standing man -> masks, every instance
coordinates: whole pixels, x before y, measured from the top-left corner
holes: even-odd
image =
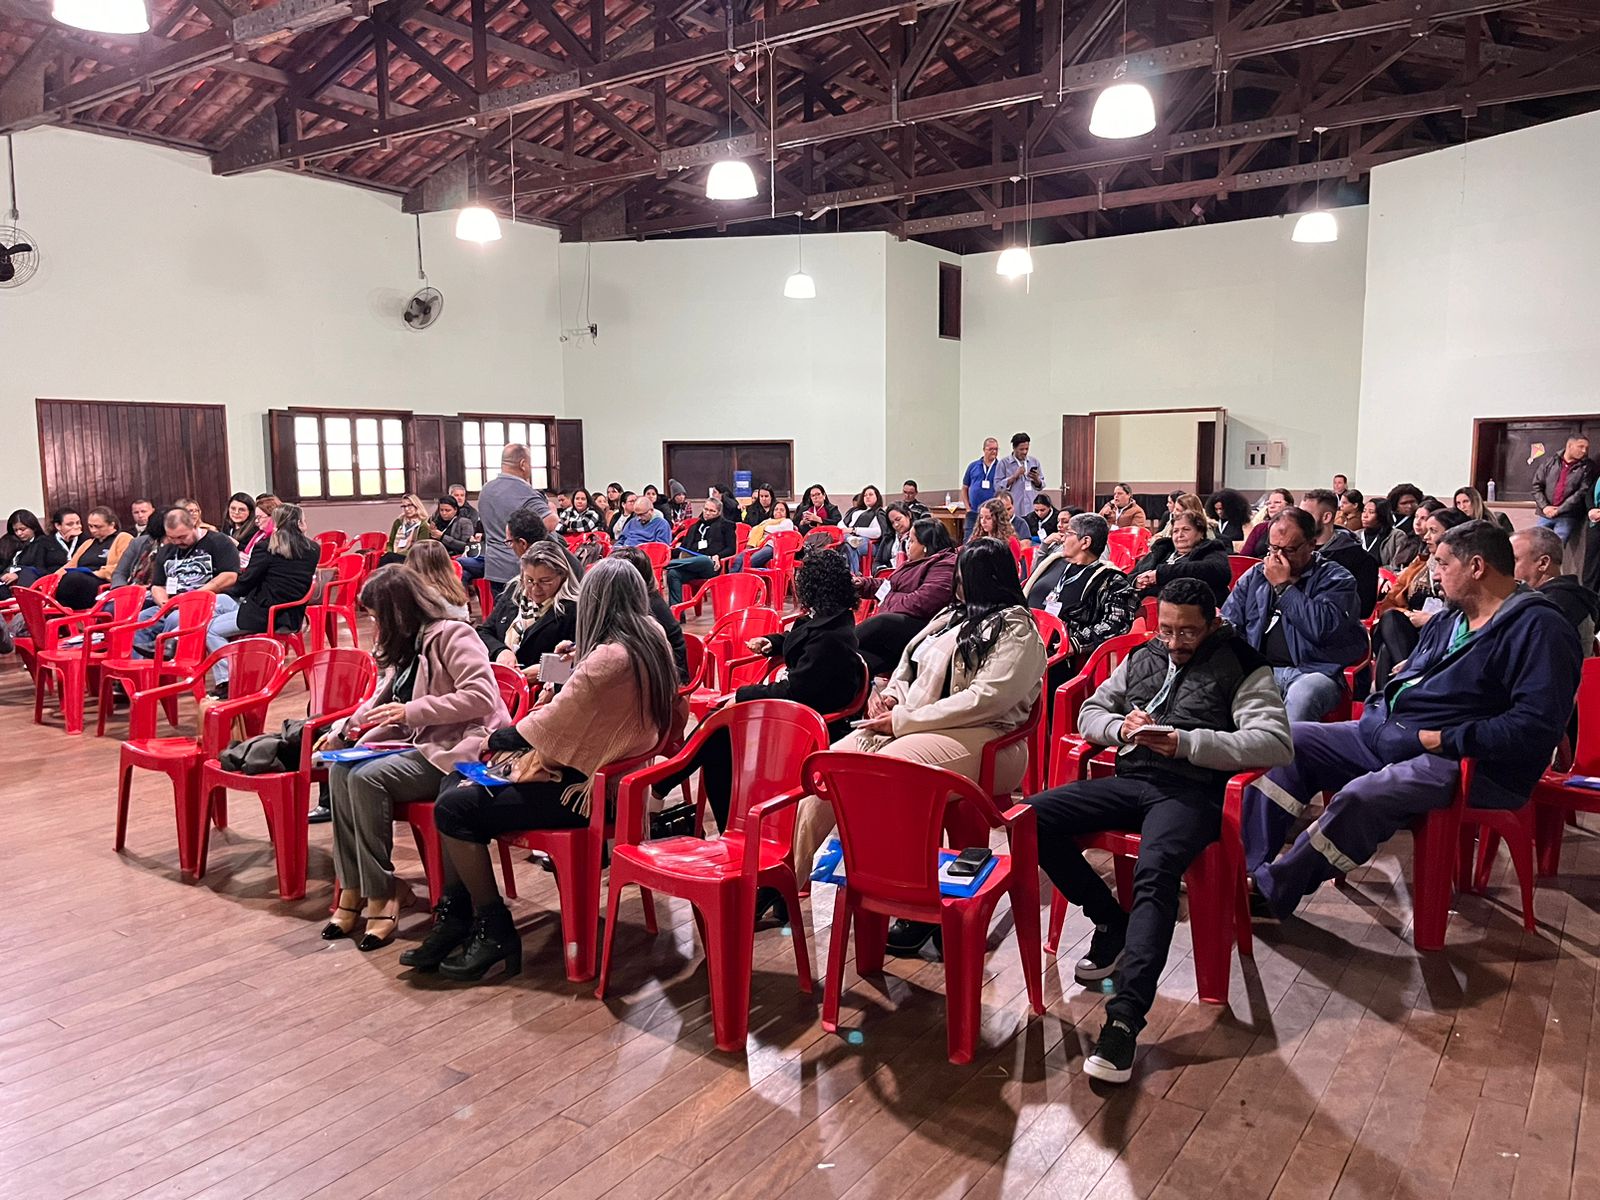
[[[1283,766],[1293,759],[1289,722],[1268,666],[1217,614],[1211,589],[1197,579],[1177,579],[1160,592],[1157,637],[1132,652],[1082,706],[1078,727],[1093,746],[1117,747],[1115,776],[1069,783],[1027,799],[1037,816],[1039,864],[1063,896],[1080,905],[1097,926],[1086,956],[1075,965],[1075,980],[1093,988],[1115,975],[1115,994],[1105,1005],[1105,1024],[1084,1072],[1105,1082],[1125,1083],[1131,1076],[1136,1046],[1170,950],[1183,875],[1200,853],[1220,836],[1225,790],[1232,776],[1241,771]],[[1107,830],[1139,830],[1142,840],[1134,868],[1132,909],[1126,914],[1077,843],[1080,836]]]
[[[1589,442],[1581,433],[1567,438],[1563,452],[1559,457],[1545,455],[1533,471],[1532,488],[1537,526],[1553,528],[1564,544],[1570,546],[1584,519],[1595,480],[1595,466],[1588,458]]]
[[[502,453],[500,474],[485,484],[480,493],[478,507],[483,529],[484,553],[484,573],[496,597],[505,585],[518,576],[520,569],[516,554],[512,552],[506,538],[506,527],[511,514],[525,507],[533,511],[542,521],[547,531],[554,530],[558,522],[544,495],[531,486],[531,458],[526,445],[514,443],[505,446]]]
[[[130,506],[132,518],[132,536],[136,538],[151,532],[149,526],[155,511],[153,503],[147,499],[135,499]]]
[[[1024,513],[1031,511],[1033,495],[1046,486],[1038,460],[1030,455],[1031,439],[1026,432],[1015,434],[1012,439],[1012,453],[1003,466],[1000,488],[1010,496],[1014,513]]]
[[[966,524],[966,534],[969,539],[976,520],[976,513],[986,501],[996,498],[997,491],[998,455],[999,445],[998,440],[991,437],[983,442],[981,457],[968,465],[962,481],[967,505]]]

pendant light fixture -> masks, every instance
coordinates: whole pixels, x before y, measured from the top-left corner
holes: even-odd
[[[783,293],[786,298],[807,300],[816,298],[816,289],[813,277],[805,272],[803,262],[802,217],[797,213],[797,268],[786,280]]]
[[[1092,109],[1089,125],[1090,134],[1105,139],[1125,139],[1149,134],[1156,126],[1154,101],[1148,89],[1139,82],[1122,82],[1128,69],[1126,54],[1127,38],[1127,0],[1122,2],[1124,60],[1114,71],[1111,84],[1099,94]]]
[[[708,174],[705,193],[708,200],[729,201],[751,199],[759,194],[754,172],[748,163],[740,159],[730,157],[713,163]],[[727,83],[727,95],[728,139],[732,140],[732,79],[730,71]]]
[[[1335,242],[1338,238],[1338,225],[1334,215],[1321,207],[1321,179],[1319,175],[1316,186],[1315,207],[1299,216],[1292,232],[1292,240],[1297,243],[1322,244]],[[1317,160],[1320,165],[1322,158],[1322,136],[1326,127],[1317,127],[1318,142],[1317,149]]]
[[[52,0],[51,15],[54,20],[69,26],[88,31],[107,34],[138,34],[148,32],[150,28],[148,11],[144,0]]]
[[[455,228],[455,235],[457,239],[481,245],[500,240],[502,235],[498,218],[494,212],[478,202],[478,164],[475,156],[469,168],[469,195],[473,201],[458,212]]]
[[[996,274],[1009,279],[1029,276],[1033,271],[1033,261],[1031,255],[1031,179],[1026,179],[1026,146],[1019,146],[1019,171],[1027,189],[1024,222],[1024,244],[1020,246],[1013,244],[1004,248],[996,262]],[[1015,181],[1013,181],[1013,201],[1015,201]]]

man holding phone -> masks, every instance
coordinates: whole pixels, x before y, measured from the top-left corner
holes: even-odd
[[[1285,765],[1294,759],[1289,722],[1268,662],[1218,616],[1210,587],[1197,579],[1177,579],[1160,592],[1157,637],[1131,653],[1081,708],[1077,725],[1089,743],[1117,748],[1115,777],[1069,783],[1028,799],[1037,814],[1040,864],[1062,895],[1081,906],[1097,927],[1086,956],[1076,964],[1075,978],[1088,987],[1115,976],[1115,994],[1106,1004],[1106,1024],[1084,1070],[1095,1078],[1120,1084],[1130,1079],[1136,1044],[1170,948],[1184,871],[1220,833],[1224,791],[1234,773]],[[1110,829],[1140,832],[1132,911],[1127,915],[1078,847],[1077,837]]]

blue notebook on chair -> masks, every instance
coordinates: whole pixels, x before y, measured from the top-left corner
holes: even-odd
[[[948,873],[949,866],[959,855],[959,851],[951,849],[940,849],[939,891],[941,895],[956,898],[970,897],[980,889],[999,861],[999,855],[993,856],[972,877],[951,877]],[[818,856],[816,865],[810,877],[812,881],[840,886],[846,884],[846,872],[841,844],[837,837],[831,837]]]
[[[1600,791],[1600,777],[1574,775],[1567,778],[1562,786]]]
[[[346,748],[317,751],[313,757],[314,764],[323,766],[344,763],[359,762],[405,752],[416,749],[414,744],[407,742],[379,742]]]

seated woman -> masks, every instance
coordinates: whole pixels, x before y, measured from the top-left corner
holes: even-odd
[[[217,596],[214,613],[206,634],[206,650],[213,653],[228,641],[242,635],[267,633],[268,610],[277,605],[289,603],[305,598],[316,576],[321,547],[305,533],[303,510],[296,504],[278,504],[273,513],[274,531],[263,547],[259,546],[232,586]],[[304,606],[284,610],[278,614],[276,632],[299,632],[305,622]],[[222,698],[228,697],[229,677],[226,661],[214,668],[216,687],[213,694]]]
[[[907,646],[886,688],[868,699],[867,722],[832,747],[837,750],[881,754],[940,767],[976,781],[986,744],[1024,724],[1039,697],[1047,654],[1023,598],[1014,557],[1000,540],[984,538],[967,543],[958,556],[955,602],[932,619]],[[818,797],[801,800],[796,822],[793,861],[799,874],[809,873],[813,857],[835,824],[831,806]],[[1026,745],[1012,745],[998,753],[994,783],[996,793],[1010,792],[1020,784],[1029,758]]]
[[[62,578],[55,595],[56,601],[63,606],[80,611],[94,607],[101,585],[109,583],[121,558],[133,540],[131,535],[120,530],[116,514],[111,508],[101,506],[91,510],[87,518],[88,536],[81,541],[65,566],[58,571]]]
[[[862,570],[863,558],[870,546],[883,539],[887,524],[881,491],[872,485],[866,485],[854,500],[854,504],[842,519],[841,523],[847,534],[844,545],[851,571],[855,573]]]
[[[1056,530],[1057,511],[1047,495],[1041,492],[1034,499],[1031,513],[1025,514],[1024,519],[1028,526],[1033,541],[1039,542]]]
[[[995,499],[986,502],[979,507],[972,531],[968,539],[969,543],[985,538],[995,539],[1008,546],[1016,537],[1004,504],[1001,500]]]
[[[420,541],[405,558],[403,568],[418,575],[435,591],[444,603],[447,618],[468,621],[468,595],[462,582],[457,576],[449,553],[439,540]]]
[[[884,534],[874,545],[873,558],[870,565],[873,572],[895,568],[906,562],[915,519],[911,515],[905,503],[896,500],[883,511],[887,522],[887,528]],[[863,564],[862,575],[867,564]]]
[[[194,520],[202,534],[219,531],[215,526],[204,521],[202,507],[196,500],[186,498],[182,498],[174,502],[172,507],[183,508]]]
[[[1453,497],[1453,504],[1456,509],[1466,514],[1469,519],[1481,519],[1493,522],[1508,534],[1513,533],[1513,526],[1509,517],[1503,513],[1497,513],[1489,509],[1481,495],[1475,487],[1465,486],[1456,490]]]
[[[631,509],[636,497],[636,493],[629,491],[624,491],[616,505],[605,530],[614,542],[631,515]]]
[[[9,596],[9,586],[20,585],[31,586],[44,576],[56,573],[66,566],[77,550],[82,539],[82,515],[75,509],[69,507],[56,510],[51,514],[49,532],[40,530],[35,534],[38,524],[35,518],[30,526],[24,518],[33,516],[24,509],[13,514],[11,533],[20,540],[25,538],[18,553],[13,556],[13,563],[0,578]]]
[[[912,525],[905,562],[886,579],[863,580],[861,586],[866,594],[879,597],[875,613],[855,628],[860,652],[874,677],[889,673],[899,662],[906,647],[937,613],[949,606],[955,594],[956,559],[959,553],[942,522],[925,517]]]
[[[1073,675],[1089,653],[1102,642],[1129,632],[1140,605],[1132,581],[1103,557],[1111,530],[1106,519],[1096,514],[1086,513],[1067,519],[1058,548],[1038,562],[1022,587],[1029,606],[1062,620],[1070,643],[1071,657],[1052,667],[1049,682],[1052,692]]]
[[[554,652],[556,645],[575,639],[579,581],[565,552],[549,539],[536,542],[521,556],[519,576],[502,593],[488,619],[477,629],[493,662],[522,669],[527,678],[536,682],[541,655]]]
[[[248,494],[241,492],[230,496],[226,509],[226,517],[222,532],[235,541],[241,552],[241,566],[245,565],[244,550],[253,542],[258,530],[255,499]]]
[[[431,521],[435,537],[451,555],[465,554],[475,537],[475,526],[473,521],[462,513],[454,498],[447,495],[438,499]]]
[[[661,513],[674,528],[695,518],[695,506],[689,501],[686,489],[682,483],[674,479],[669,479],[666,497],[656,500],[657,506]]]
[[[1146,514],[1135,498],[1129,485],[1125,483],[1116,483],[1113,488],[1111,498],[1098,512],[1111,528],[1144,528],[1150,524]],[[1171,500],[1182,494],[1177,492],[1169,500],[1169,513],[1171,510]]]
[[[763,484],[756,486],[750,499],[743,505],[739,521],[753,528],[772,517],[775,498],[770,486]]]
[[[1253,523],[1250,505],[1246,497],[1235,489],[1225,488],[1211,494],[1206,503],[1208,514],[1215,519],[1215,537],[1226,545],[1229,553],[1237,553],[1246,540]]]
[[[1348,489],[1340,498],[1336,514],[1336,524],[1355,534],[1362,528],[1361,518],[1365,503],[1363,493],[1356,489]]]
[[[37,542],[39,546],[32,554],[41,553],[45,535],[38,517],[29,510],[18,509],[9,515],[4,535],[0,537],[0,599],[10,595],[10,586],[18,580],[21,570],[27,563],[23,554]]]
[[[264,546],[275,530],[274,512],[283,502],[273,493],[264,493],[255,497],[253,502],[254,523],[255,527],[253,535],[240,546],[241,569],[247,566],[251,555],[258,546]]]
[[[401,563],[412,547],[420,541],[433,539],[437,536],[431,525],[425,518],[425,506],[418,495],[408,494],[402,498],[400,516],[392,523],[384,553],[379,560],[380,566]]]
[[[778,681],[742,686],[733,695],[734,702],[785,698],[827,715],[844,711],[859,694],[863,681],[857,657],[857,628],[852,620],[855,597],[853,578],[841,555],[835,551],[820,551],[809,555],[796,572],[795,585],[801,606],[808,611],[788,632],[753,638],[747,643],[750,652],[770,658],[781,657],[789,673]],[[732,785],[733,756],[730,738],[725,731],[708,739],[679,773],[653,786],[658,797],[668,795],[699,770],[719,831],[727,826]],[[764,892],[758,904],[758,920],[777,898]],[[829,730],[836,739],[848,732],[848,717]]]
[[[659,743],[673,719],[677,687],[669,649],[658,625],[650,617],[646,588],[631,563],[613,558],[602,561],[586,574],[579,600],[574,675],[558,690],[541,694],[541,702],[515,726],[490,735],[487,745],[491,763],[513,782],[492,790],[459,779],[440,793],[434,813],[444,852],[444,886],[432,930],[422,944],[400,956],[403,965],[456,980],[478,980],[497,963],[503,963],[508,977],[521,971],[521,941],[495,883],[488,844],[498,835],[530,829],[569,829],[589,824],[591,804],[612,804],[612,797],[591,795],[592,776],[604,764],[644,753]]]
[[[764,568],[771,562],[774,552],[766,543],[773,532],[795,532],[795,524],[790,518],[790,510],[787,502],[775,501],[767,518],[751,528],[747,546],[754,551],[747,562],[751,568]]]
[[[1373,691],[1381,692],[1394,672],[1410,657],[1420,639],[1423,626],[1447,605],[1433,565],[1433,555],[1446,532],[1471,518],[1455,508],[1426,511],[1419,507],[1413,523],[1422,540],[1418,556],[1399,570],[1396,583],[1379,601],[1374,610],[1377,620],[1372,629],[1373,663]]]
[[[580,534],[598,532],[601,527],[601,513],[595,509],[591,495],[587,490],[579,488],[572,493],[570,506],[562,516],[559,530],[563,534]]]
[[[807,489],[802,502],[798,507],[796,518],[796,525],[800,532],[805,533],[818,526],[838,526],[841,519],[839,509],[829,501],[826,489],[821,484],[814,484]]]
[[[1238,553],[1258,559],[1265,558],[1268,546],[1268,533],[1271,524],[1285,509],[1294,505],[1296,501],[1293,492],[1285,488],[1273,488],[1267,495],[1259,517],[1253,524],[1247,537]]]
[[[614,548],[610,557],[628,562],[640,576],[646,587],[648,608],[651,616],[661,629],[668,642],[680,687],[689,681],[686,646],[682,626],[659,589],[654,567],[649,558],[637,547],[623,546]]]
[[[479,757],[489,734],[510,722],[483,645],[469,625],[446,617],[440,597],[415,573],[394,568],[377,570],[361,589],[360,601],[376,622],[373,655],[384,672],[373,697],[319,743],[319,750],[372,741],[409,740],[415,749],[329,768],[330,802],[333,818],[333,852],[339,884],[336,912],[321,934],[328,941],[351,935],[359,914],[366,924],[358,949],[375,950],[394,940],[401,900],[392,863],[393,803],[434,800],[459,762]]]
[[[1386,500],[1379,498],[1367,498],[1362,505],[1360,528],[1355,531],[1355,535],[1362,549],[1379,562],[1380,566],[1388,565],[1394,539],[1393,520]]]
[[[1199,578],[1211,588],[1219,608],[1225,602],[1231,587],[1231,572],[1228,560],[1229,549],[1224,542],[1208,537],[1204,517],[1184,507],[1169,521],[1169,532],[1154,540],[1148,553],[1135,565],[1132,576],[1141,598],[1156,594],[1172,579],[1184,577]]]

